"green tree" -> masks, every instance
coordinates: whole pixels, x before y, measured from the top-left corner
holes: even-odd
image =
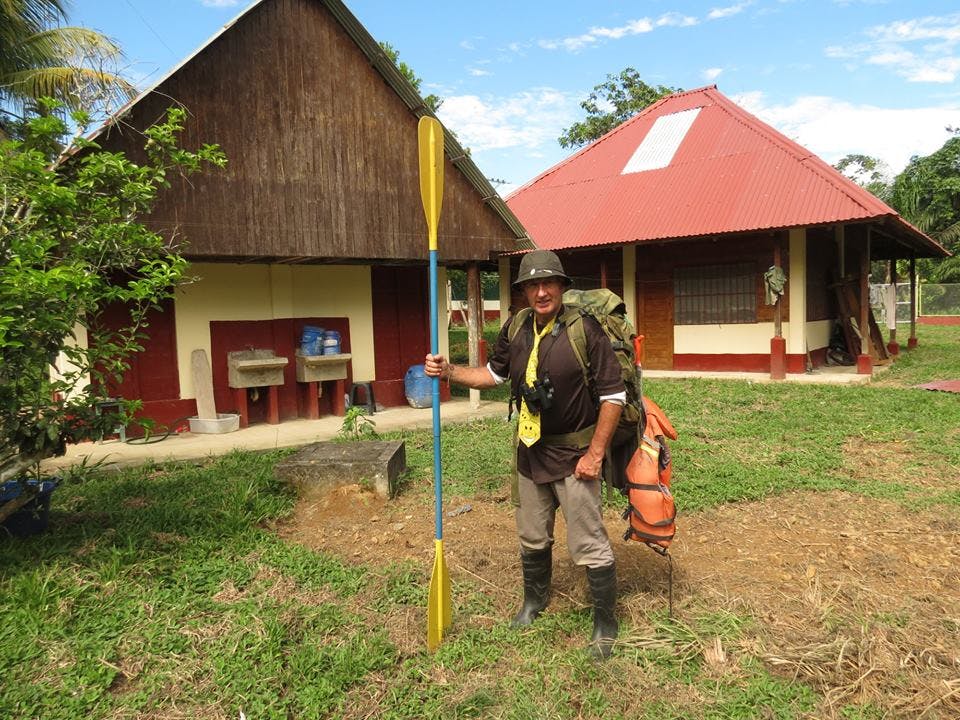
[[[588,117],[564,130],[558,141],[562,148],[580,147],[597,139],[635,115],[661,98],[682,90],[662,85],[652,86],[642,81],[638,72],[633,67],[627,67],[616,75],[607,75],[606,81],[594,87],[588,98],[580,103],[581,108],[586,111]]]
[[[117,417],[98,417],[93,407],[109,377],[119,377],[127,368],[126,358],[138,349],[147,311],[172,293],[187,267],[175,246],[137,220],[149,210],[173,173],[191,174],[206,165],[223,166],[226,160],[217,146],[205,145],[195,152],[180,149],[177,139],[186,113],[182,109],[169,109],[165,120],[146,130],[146,162],[137,165],[118,152],[109,152],[77,136],[70,151],[57,162],[50,161],[66,135],[67,123],[53,112],[28,118],[21,138],[0,143],[0,318],[0,470],[18,473],[45,457],[62,452],[66,441],[88,437],[116,424]],[[111,303],[124,303],[131,311],[131,326],[111,335],[97,335],[97,342],[86,348],[75,342],[75,327],[94,326],[101,311]],[[62,353],[71,366],[60,374],[51,373],[51,367]],[[76,112],[71,116],[82,132],[88,117]]]
[[[923,263],[920,272],[934,282],[949,283],[960,282],[960,136],[949,138],[942,147],[930,155],[912,158],[905,169],[894,179],[890,192],[889,202],[904,218],[935,239],[953,253],[953,257],[942,260]]]
[[[135,89],[130,83],[104,68],[119,57],[120,51],[117,45],[101,34],[87,28],[61,26],[66,19],[67,3],[63,0],[0,0],[0,103],[6,110],[21,114],[27,109],[36,109],[36,101],[43,97],[55,97],[67,110],[92,110],[97,106],[125,100],[133,96]]]
[[[399,52],[388,42],[380,41],[380,46],[388,57],[419,94],[421,89],[422,80],[409,65],[399,59]],[[433,93],[422,98],[424,103],[432,112],[436,113],[442,104],[443,99]]]
[[[868,155],[854,153],[847,155],[834,165],[836,169],[880,199],[889,202],[891,185],[891,171],[884,161]]]

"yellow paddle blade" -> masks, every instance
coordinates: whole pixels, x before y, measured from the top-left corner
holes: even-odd
[[[451,624],[451,592],[449,576],[443,553],[443,540],[435,540],[435,560],[429,589],[428,602],[428,618],[427,641],[428,649],[432,651],[438,649],[443,637],[443,633]]]
[[[442,202],[443,180],[443,159],[444,135],[440,122],[434,118],[425,116],[419,120],[418,129],[419,163],[421,197],[428,228],[429,250],[437,250],[437,230]]]

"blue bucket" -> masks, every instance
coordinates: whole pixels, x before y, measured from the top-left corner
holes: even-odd
[[[26,481],[26,486],[37,493],[31,500],[0,523],[3,529],[0,534],[5,530],[15,537],[24,537],[38,534],[44,532],[48,526],[51,495],[57,486],[57,479],[50,479],[39,481],[32,479]],[[11,480],[0,485],[0,504],[16,499],[22,494],[23,487],[19,481]]]
[[[404,379],[404,385],[405,395],[409,405],[415,408],[427,408],[432,407],[432,379],[425,374],[424,364],[411,366],[408,370]]]
[[[322,354],[327,355],[340,354],[341,350],[340,337],[340,332],[333,330],[326,330],[323,335],[322,348]]]
[[[303,355],[321,355],[323,351],[324,328],[314,326],[306,325],[303,329],[301,337],[301,351]]]

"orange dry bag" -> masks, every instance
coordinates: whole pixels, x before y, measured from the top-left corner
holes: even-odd
[[[641,442],[625,470],[627,480],[625,490],[629,504],[622,517],[630,522],[623,539],[634,539],[644,543],[661,554],[665,554],[674,536],[676,511],[674,500],[670,490],[672,467],[670,454],[665,438],[676,439],[677,433],[659,406],[648,398],[644,396],[643,403],[646,415],[646,424]]]

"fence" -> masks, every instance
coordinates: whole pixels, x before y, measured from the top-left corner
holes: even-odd
[[[960,284],[946,284],[918,283],[917,288],[917,317],[960,316]],[[889,284],[871,284],[870,289],[870,300],[878,326],[887,327],[887,321]],[[910,283],[898,283],[896,287],[896,323],[901,324],[910,322]]]

